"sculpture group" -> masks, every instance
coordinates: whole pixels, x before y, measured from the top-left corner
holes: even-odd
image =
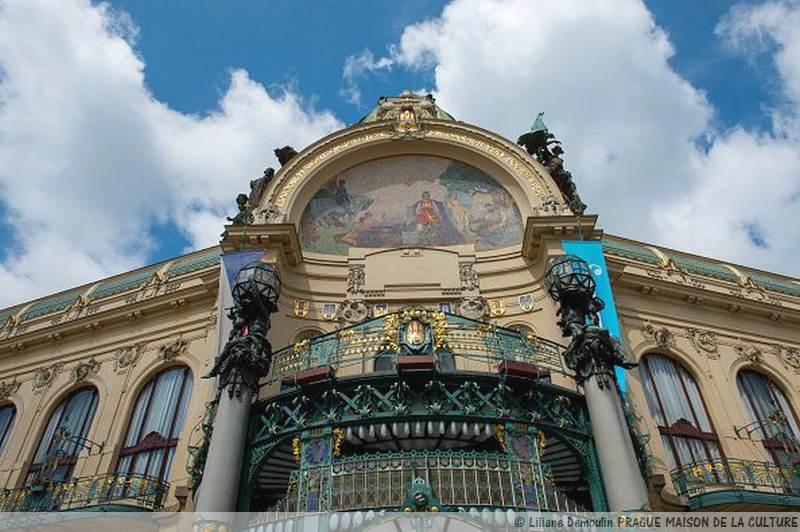
[[[587,206],[581,200],[578,194],[570,172],[564,169],[562,156],[564,152],[560,142],[550,133],[543,120],[544,113],[540,112],[537,117],[530,131],[519,137],[518,144],[523,146],[529,154],[536,158],[548,171],[558,187],[572,212],[577,215],[583,215]]]

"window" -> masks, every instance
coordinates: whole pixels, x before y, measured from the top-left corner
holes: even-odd
[[[711,423],[697,385],[687,370],[671,359],[660,355],[648,354],[641,361],[640,372],[650,413],[657,422],[662,441],[672,468],[719,458],[721,454],[718,438]]]
[[[0,454],[1,456],[8,440],[14,424],[16,409],[14,405],[9,404],[4,406],[0,407]]]
[[[57,481],[71,478],[78,454],[86,447],[86,440],[96,411],[98,400],[97,390],[93,388],[85,388],[72,393],[59,404],[51,415],[28,473],[26,483],[30,484],[41,472],[49,478]]]
[[[796,417],[781,389],[771,380],[762,374],[751,371],[743,370],[737,376],[737,387],[751,419],[756,426],[756,432],[762,439],[763,443],[773,462],[777,464],[784,464],[791,463],[791,455],[797,453],[797,441],[800,434]]]
[[[310,340],[324,334],[323,332],[315,329],[307,329],[300,332],[295,338],[294,343],[297,343],[303,340]]]
[[[179,436],[184,423],[193,382],[190,370],[184,367],[176,367],[163,372],[151,380],[144,388],[138,398],[120,454],[117,470],[121,473],[145,475],[163,480],[168,478]]]

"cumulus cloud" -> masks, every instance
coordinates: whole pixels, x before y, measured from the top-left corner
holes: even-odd
[[[390,57],[375,58],[371,50],[365,49],[361,53],[348,56],[345,61],[342,73],[345,85],[339,92],[349,102],[361,106],[362,102],[361,98],[362,96],[359,85],[360,80],[367,74],[382,71],[390,71],[396,61]]]
[[[496,131],[512,139],[528,129],[537,112],[544,109],[548,125],[564,143],[567,167],[572,171],[583,198],[609,232],[729,260],[795,274],[800,253],[791,243],[799,235],[789,228],[797,226],[797,144],[776,132],[749,132],[738,127],[718,132],[713,126],[714,109],[705,94],[675,72],[668,62],[676,50],[641,1],[597,0],[534,2],[523,0],[453,0],[437,18],[406,27],[399,41],[387,50],[386,59],[412,69],[431,69],[435,79],[435,94],[442,107],[462,119]],[[762,45],[758,53],[775,53],[775,61],[784,79],[787,93],[791,93],[800,60],[797,43],[797,4],[768,4],[781,12],[768,16],[740,7],[733,9],[717,31],[720,36],[745,49],[750,35],[757,35]],[[775,109],[776,124],[786,124],[787,112]]]
[[[269,164],[274,164],[272,148],[286,143],[301,147],[343,125],[331,113],[311,110],[299,96],[288,89],[273,95],[242,70],[231,71],[230,84],[215,110],[203,116],[181,114],[158,101],[148,90],[144,78],[144,63],[132,45],[138,31],[127,16],[103,4],[92,6],[88,0],[0,2],[0,195],[16,245],[13,253],[0,265],[0,307],[141,265],[155,246],[151,234],[152,224],[173,223],[196,247],[216,242],[225,213],[230,215],[232,198]]]

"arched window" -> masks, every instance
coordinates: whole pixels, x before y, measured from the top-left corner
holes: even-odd
[[[8,404],[0,407],[0,457],[9,438],[14,424],[16,409],[14,405]]]
[[[58,405],[51,415],[28,473],[26,483],[32,482],[41,472],[49,478],[58,481],[71,478],[78,454],[86,447],[86,441],[98,403],[98,394],[96,388],[86,388],[73,392]]]
[[[193,381],[190,370],[185,367],[175,367],[159,374],[146,385],[139,395],[120,454],[117,470],[121,473],[147,475],[164,481],[168,478],[179,436],[183,426],[191,393]]]
[[[782,390],[770,379],[762,374],[747,370],[738,372],[737,379],[737,387],[751,419],[756,425],[756,433],[760,435],[764,445],[772,460],[777,464],[786,464],[791,462],[791,454],[798,452],[797,443],[800,439],[797,418]]]
[[[712,425],[699,390],[694,380],[686,369],[671,359],[657,354],[647,354],[641,361],[640,372],[650,413],[656,421],[668,459],[672,468],[719,458],[721,454],[718,438]]]
[[[294,344],[303,340],[310,340],[324,334],[322,331],[315,329],[306,329],[297,334],[296,338],[295,336]]]

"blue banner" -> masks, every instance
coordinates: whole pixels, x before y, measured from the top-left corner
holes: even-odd
[[[605,261],[601,241],[562,241],[562,246],[565,252],[581,258],[588,263],[596,284],[596,294],[604,303],[604,307],[600,314],[601,326],[605,327],[615,338],[622,342],[620,327],[610,282]],[[620,390],[624,395],[626,391],[626,377],[625,370],[617,365],[614,370]]]
[[[228,284],[229,288],[232,287],[234,278],[243,267],[252,262],[259,260],[263,255],[263,251],[250,251],[246,252],[242,252],[226,253],[221,255],[222,260],[225,272],[227,276]]]

